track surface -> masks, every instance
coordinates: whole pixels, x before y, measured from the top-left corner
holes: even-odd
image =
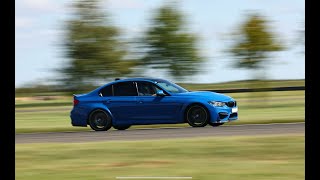
[[[63,132],[41,133],[15,134],[15,143],[38,143],[61,142],[69,143],[74,142],[86,142],[101,141],[124,140],[143,140],[152,139],[175,138],[200,137],[217,136],[228,136],[251,135],[285,134],[298,133],[305,133],[305,123],[280,123],[278,124],[261,124],[239,125],[212,127],[209,125],[205,127],[201,128],[194,128],[190,127],[184,128],[170,128],[136,129],[130,129],[121,131],[117,130],[111,130],[104,132],[87,131],[83,132]]]

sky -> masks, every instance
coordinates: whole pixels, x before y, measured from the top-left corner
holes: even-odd
[[[253,11],[257,12],[266,17],[269,22],[270,29],[287,48],[284,51],[273,53],[269,59],[265,70],[267,74],[268,79],[305,79],[305,62],[304,47],[299,36],[301,36],[300,31],[304,30],[305,14],[305,0],[231,0],[179,0],[179,8],[185,15],[190,30],[198,35],[199,39],[198,43],[201,54],[205,57],[206,61],[201,68],[200,73],[193,77],[188,78],[185,82],[204,83],[215,83],[248,79],[252,78],[252,72],[244,69],[237,69],[232,66],[233,58],[225,52],[230,46],[230,40],[228,35],[236,30],[238,26],[246,20],[246,14]],[[34,83],[48,83],[58,75],[54,70],[61,68],[68,59],[64,59],[60,44],[63,40],[63,23],[72,17],[70,13],[70,6],[73,0],[15,0],[15,86],[20,87]],[[155,9],[169,1],[166,0],[103,0],[102,6],[110,16],[113,23],[122,30],[123,37],[129,40],[133,38],[141,36],[142,32],[146,30]],[[171,79],[166,74],[153,71],[148,72],[159,78]]]

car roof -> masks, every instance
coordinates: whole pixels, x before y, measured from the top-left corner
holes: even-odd
[[[147,81],[155,83],[155,82],[160,81],[167,81],[165,80],[160,78],[156,78],[142,77],[137,77],[133,78],[126,78],[122,79],[116,78],[117,79],[104,85],[99,87],[94,90],[88,93],[94,94],[98,94],[96,93],[101,90],[103,88],[107,86],[111,85],[115,83],[121,82],[134,81]]]
[[[116,80],[116,82],[120,82],[131,81],[149,81],[153,82],[160,81],[164,81],[164,79],[156,78],[139,77],[135,77],[137,78],[128,78]],[[113,82],[115,82],[114,80]]]
[[[98,91],[103,88],[107,86],[111,85],[115,83],[121,82],[134,81],[145,81],[154,82],[152,83],[159,81],[167,81],[165,80],[160,78],[156,78],[140,77],[136,77],[134,78],[128,78],[120,79],[116,78],[116,80],[108,83],[104,85],[99,87],[91,92],[94,93],[96,92],[94,91]]]

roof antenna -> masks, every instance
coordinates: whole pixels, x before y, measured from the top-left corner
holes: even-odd
[[[115,81],[120,80],[120,78],[115,78]]]

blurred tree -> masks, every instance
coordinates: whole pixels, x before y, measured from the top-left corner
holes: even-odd
[[[196,48],[196,43],[197,39],[196,36],[188,32],[185,26],[184,27],[185,22],[183,18],[185,16],[179,11],[176,3],[170,3],[172,4],[167,4],[157,9],[154,17],[152,20],[151,25],[147,31],[144,38],[143,37],[143,42],[145,45],[143,49],[146,49],[146,56],[143,58],[145,63],[149,67],[159,69],[163,69],[167,70],[170,75],[179,80],[180,80],[189,75],[193,75],[199,70],[199,66],[202,61],[203,57],[200,57],[199,52]]]
[[[70,61],[63,68],[59,70],[63,75],[62,81],[63,85],[71,90],[79,91],[84,90],[87,86],[108,78],[112,78],[122,76],[131,73],[131,68],[135,65],[135,61],[126,59],[127,51],[125,50],[124,43],[119,40],[119,30],[111,24],[109,18],[103,12],[99,0],[77,0],[73,4],[74,18],[66,22],[66,32],[65,41],[62,46],[66,56]]]
[[[265,78],[265,74],[266,64],[265,60],[267,60],[269,53],[283,50],[284,46],[276,41],[276,37],[272,34],[270,30],[268,29],[267,22],[264,17],[256,13],[249,15],[246,22],[240,26],[239,31],[235,36],[232,36],[233,44],[229,51],[237,60],[235,63],[235,67],[240,68],[245,68],[259,73],[255,75],[255,81],[253,81],[249,84],[250,88],[265,87],[267,86],[266,81],[259,81]],[[267,95],[265,93],[261,93],[262,97]]]
[[[230,52],[239,60],[235,63],[236,67],[242,68],[253,69],[264,69],[263,61],[267,59],[268,53],[276,51],[280,51],[284,49],[284,48],[280,43],[275,41],[276,38],[274,36],[268,29],[267,24],[266,26],[267,21],[261,16],[257,14],[251,14],[248,19],[240,28],[240,32],[234,37],[232,37],[235,43],[230,49],[229,53]]]
[[[302,53],[305,54],[305,21],[303,24],[303,28],[299,31],[300,35],[298,39],[300,46],[302,46]]]

